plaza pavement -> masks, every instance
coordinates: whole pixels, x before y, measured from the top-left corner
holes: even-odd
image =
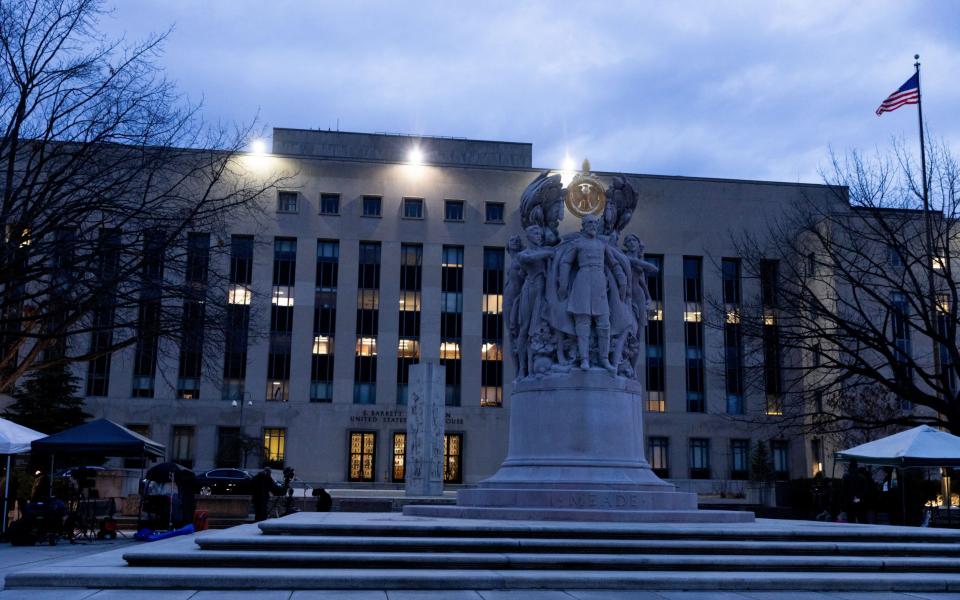
[[[837,592],[783,591],[746,591],[737,593],[727,591],[571,590],[555,591],[516,590],[450,590],[428,591],[404,590],[391,591],[373,590],[251,590],[239,591],[153,590],[58,588],[18,588],[0,590],[0,600],[288,600],[701,600],[960,600],[960,593]],[[81,563],[105,565],[122,561],[122,554],[138,543],[128,538],[73,545],[61,543],[56,546],[13,547],[8,544],[0,544],[0,578],[21,570],[55,567],[59,564]]]

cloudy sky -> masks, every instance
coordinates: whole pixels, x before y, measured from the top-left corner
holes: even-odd
[[[413,2],[254,0],[118,0],[102,28],[133,41],[174,26],[161,61],[170,77],[189,98],[203,100],[206,119],[245,122],[257,116],[263,126],[404,133],[533,142],[535,167],[559,167],[566,153],[579,160],[586,155],[597,170],[677,175],[816,182],[829,150],[885,148],[895,135],[915,144],[917,124],[915,106],[876,117],[875,107],[913,73],[913,53],[921,54],[925,118],[933,134],[960,148],[960,1],[761,0],[684,2],[462,1]]]

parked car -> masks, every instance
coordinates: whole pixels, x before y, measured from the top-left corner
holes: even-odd
[[[241,469],[225,468],[221,468],[208,471],[198,476],[196,480],[197,489],[201,495],[249,495],[251,491],[251,475]]]

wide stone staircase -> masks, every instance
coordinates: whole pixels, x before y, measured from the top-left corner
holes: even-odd
[[[960,591],[960,533],[954,530],[767,520],[738,525],[493,521],[412,517],[391,513],[302,513],[276,520],[136,547],[122,552],[123,564],[59,567],[56,573],[32,570],[7,576],[7,587],[58,586],[116,588],[271,589],[624,589],[755,590]]]

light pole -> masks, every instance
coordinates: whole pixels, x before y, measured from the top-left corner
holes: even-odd
[[[235,398],[231,401],[231,406],[235,408],[239,406],[240,411],[239,420],[239,430],[238,443],[241,455],[241,468],[245,470],[246,466],[247,451],[246,447],[244,423],[244,410],[245,406],[252,406],[253,402],[248,393],[244,393],[239,399]]]

